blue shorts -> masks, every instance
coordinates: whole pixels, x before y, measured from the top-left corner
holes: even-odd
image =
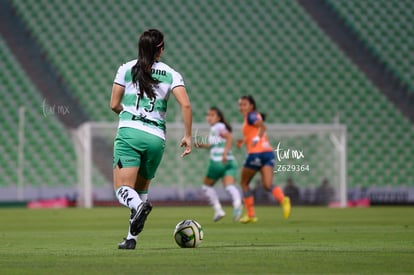
[[[271,152],[256,153],[248,154],[243,164],[243,167],[249,168],[254,170],[258,170],[262,168],[264,166],[269,166],[274,167],[275,163],[275,156],[273,151],[269,151]]]

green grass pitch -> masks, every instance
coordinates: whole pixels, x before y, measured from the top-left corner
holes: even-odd
[[[84,209],[54,209],[48,210],[0,209],[0,274],[278,274],[414,274],[414,207],[382,207],[339,209],[308,207],[294,207],[290,220],[283,220],[280,207],[260,206],[255,209],[260,220],[255,224],[240,224],[231,222],[231,208],[226,208],[228,216],[216,224],[212,220],[212,211],[208,206],[164,207],[155,205],[138,242],[136,250],[117,250],[117,243],[126,235],[129,210],[123,207]],[[204,228],[204,241],[198,249],[182,249],[175,244],[172,233],[176,224],[182,219],[196,219]]]

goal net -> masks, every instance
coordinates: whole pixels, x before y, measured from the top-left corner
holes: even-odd
[[[339,124],[267,124],[267,132],[270,142],[275,150],[276,164],[274,170],[274,184],[279,185],[291,199],[294,205],[332,205],[346,207],[346,126]],[[78,205],[82,207],[92,207],[94,201],[110,201],[116,200],[112,185],[112,174],[113,142],[117,128],[117,123],[95,122],[88,122],[81,125],[73,134],[77,157],[78,181]],[[183,149],[178,147],[184,132],[183,125],[178,123],[168,123],[167,140],[163,159],[150,187],[149,199],[161,201],[196,201],[205,200],[201,191],[201,186],[205,175],[209,157],[209,150],[193,148],[192,153],[184,158],[180,157]],[[257,203],[272,201],[273,197],[263,190],[260,181],[260,176],[256,175],[251,184]],[[193,124],[193,142],[207,143],[210,125],[204,124]],[[233,146],[233,152],[241,168],[246,154],[245,149]],[[220,182],[215,185],[221,199],[230,200]],[[241,138],[241,125],[233,125],[233,132],[234,140]],[[241,176],[237,175],[237,184]]]

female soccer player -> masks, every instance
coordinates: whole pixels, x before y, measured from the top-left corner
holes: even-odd
[[[147,217],[152,209],[152,205],[147,201],[149,185],[159,165],[164,151],[166,126],[165,119],[169,94],[173,93],[181,107],[185,130],[185,134],[181,142],[181,146],[185,147],[182,158],[191,152],[191,141],[192,111],[189,99],[181,75],[169,66],[159,61],[164,51],[164,35],[159,30],[149,29],[140,35],[138,45],[138,59],[130,61],[120,66],[115,77],[110,104],[111,109],[119,115],[119,125],[114,144],[113,172],[114,176],[114,187],[116,196],[121,204],[129,208],[131,212],[128,234],[124,241],[118,244],[118,249],[135,249],[138,234],[142,231]]]
[[[260,171],[262,183],[264,187],[267,191],[272,193],[273,197],[279,202],[283,210],[283,215],[286,220],[289,217],[291,209],[290,200],[283,192],[281,188],[273,185],[273,179],[275,159],[273,149],[269,143],[264,122],[264,116],[256,111],[256,104],[254,98],[249,96],[242,96],[239,100],[239,112],[243,115],[244,119],[242,130],[244,138],[236,143],[239,148],[244,144],[246,144],[248,154],[244,162],[241,173],[241,184],[243,195],[243,202],[248,213],[240,219],[240,223],[252,223],[258,221],[255,214],[253,193],[249,187],[249,183],[258,170]]]
[[[239,192],[235,185],[235,177],[237,170],[237,162],[231,152],[233,138],[232,137],[232,128],[226,121],[221,110],[216,107],[211,107],[208,112],[206,118],[207,122],[211,125],[210,133],[208,139],[208,143],[200,143],[195,140],[195,148],[206,148],[210,150],[210,160],[208,166],[206,175],[204,179],[204,184],[202,188],[208,199],[209,203],[213,208],[215,213],[214,213],[213,219],[216,223],[226,215],[221,205],[216,192],[213,187],[218,180],[221,179],[226,191],[228,192],[232,199],[233,209],[233,218],[235,221],[239,221],[242,212],[241,201],[241,197]]]

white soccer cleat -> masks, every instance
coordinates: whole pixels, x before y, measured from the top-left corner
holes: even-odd
[[[222,219],[226,214],[223,210],[218,210],[220,211],[216,211],[214,217],[213,216],[213,221],[216,222]]]
[[[240,219],[242,215],[243,209],[242,205],[238,206],[240,207],[235,207],[233,211],[233,220],[236,222],[238,222]]]

